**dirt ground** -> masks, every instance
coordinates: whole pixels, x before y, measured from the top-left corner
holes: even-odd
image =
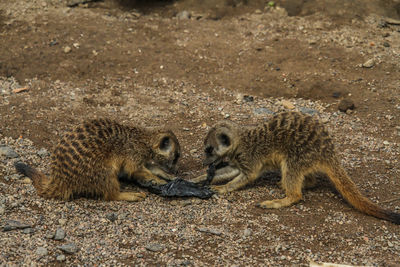
[[[12,146],[23,159],[46,171],[48,156],[40,157],[36,154],[42,147],[49,151],[65,130],[86,118],[109,117],[124,123],[146,126],[166,125],[174,130],[182,144],[183,154],[180,163],[180,176],[189,179],[205,171],[201,164],[203,137],[212,124],[221,119],[228,118],[246,125],[253,125],[266,120],[274,112],[293,109],[319,116],[327,125],[334,136],[345,167],[368,198],[391,210],[400,211],[400,0],[343,1],[281,0],[269,5],[267,1],[252,0],[198,1],[100,1],[74,5],[80,1],[32,0],[0,1],[0,144]],[[115,239],[136,238],[135,248],[122,241],[117,247],[127,255],[113,254],[113,243],[101,244],[107,252],[82,250],[61,260],[56,260],[58,253],[53,240],[44,239],[46,227],[53,230],[51,210],[37,206],[64,208],[65,203],[38,198],[32,186],[24,184],[21,177],[15,178],[11,160],[1,158],[0,180],[5,208],[2,223],[8,218],[31,221],[39,230],[27,238],[10,231],[0,239],[0,262],[11,263],[67,264],[146,265],[307,265],[310,261],[382,266],[400,266],[400,227],[365,215],[350,207],[330,185],[324,184],[305,193],[304,201],[288,209],[267,211],[256,208],[255,203],[267,198],[283,196],[279,188],[267,179],[262,179],[253,186],[215,199],[179,205],[187,200],[166,200],[150,194],[143,203],[100,203],[95,201],[79,200],[74,204],[81,213],[76,219],[84,220],[92,212],[98,216],[111,210],[118,213],[118,222],[125,223],[118,212],[122,210],[134,216],[144,213],[139,222],[149,227],[151,235],[115,233]],[[222,235],[197,236],[181,240],[177,232],[170,235],[160,234],[155,229],[168,226],[171,222],[161,216],[166,212],[180,216],[184,227],[212,226],[222,230]],[[145,242],[154,239],[168,245],[160,252],[145,250]],[[345,113],[338,111],[338,102],[346,98],[354,102],[356,108]],[[89,243],[67,224],[64,228],[75,243]],[[34,242],[44,243],[50,252],[44,256],[34,255]],[[25,210],[9,204],[17,198]],[[251,229],[251,236],[242,237],[243,229]],[[1,240],[13,246],[10,250],[1,245]],[[193,209],[195,214],[185,215],[186,209]],[[246,95],[253,96],[255,100],[247,101]],[[46,223],[38,223],[42,215]],[[154,218],[161,218],[159,225]]]

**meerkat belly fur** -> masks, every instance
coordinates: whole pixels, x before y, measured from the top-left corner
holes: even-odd
[[[23,163],[16,163],[16,169],[31,178],[38,194],[46,198],[51,198],[67,200],[82,196],[107,200],[114,200],[137,201],[144,199],[145,193],[121,192],[118,176],[121,172],[126,173],[130,177],[145,183],[152,183],[156,185],[166,184],[166,180],[174,179],[172,173],[180,156],[180,145],[174,133],[168,130],[147,129],[122,125],[116,122],[105,119],[98,119],[89,121],[78,126],[65,134],[53,151],[51,166],[51,176],[47,177],[35,169]]]
[[[226,167],[216,170],[215,176],[211,183],[218,183],[229,179],[228,183],[221,185],[212,185],[212,190],[221,194],[236,190],[252,182],[260,176],[264,171],[279,168],[282,176],[280,184],[287,196],[281,199],[267,200],[257,205],[264,208],[279,208],[289,206],[301,200],[303,187],[312,186],[316,182],[314,173],[321,172],[325,173],[333,183],[337,189],[348,202],[357,209],[367,214],[396,223],[400,225],[400,214],[380,208],[362,195],[341,165],[336,153],[332,139],[323,124],[310,116],[295,112],[285,112],[274,116],[267,122],[260,126],[247,128],[228,121],[219,122],[209,131],[204,141],[206,157],[204,163],[208,165],[212,164],[216,165],[222,162],[230,163]],[[205,174],[193,180],[199,182],[207,178]]]

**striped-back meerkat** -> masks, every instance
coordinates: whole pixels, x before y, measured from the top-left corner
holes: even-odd
[[[84,123],[67,132],[54,149],[52,157],[50,178],[46,176],[37,170],[23,163],[16,163],[16,170],[30,177],[39,195],[48,198],[67,200],[82,196],[107,200],[139,201],[145,198],[146,193],[121,192],[118,176],[122,171],[133,179],[139,180],[143,183],[152,183],[156,185],[166,184],[165,180],[159,178],[159,176],[167,180],[174,179],[172,173],[180,156],[180,144],[172,131],[160,129],[148,129],[123,125],[107,119],[95,119]]]
[[[274,116],[265,123],[257,127],[244,127],[228,121],[220,122],[210,129],[204,141],[206,157],[204,163],[213,167],[223,162],[229,165],[216,170],[212,183],[230,180],[227,184],[211,186],[212,190],[221,194],[236,190],[255,180],[265,171],[279,168],[281,172],[281,187],[285,190],[286,196],[281,199],[267,200],[257,205],[264,208],[279,208],[289,206],[301,200],[303,187],[311,186],[316,183],[315,175],[309,175],[318,172],[324,172],[333,183],[337,189],[348,202],[357,209],[367,214],[396,223],[400,225],[400,214],[386,210],[373,203],[362,195],[341,165],[334,147],[333,141],[323,124],[310,116],[295,112],[284,112]],[[205,180],[208,175],[203,175],[192,180],[198,182]]]

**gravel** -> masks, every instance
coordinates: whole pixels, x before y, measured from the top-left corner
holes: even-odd
[[[24,82],[35,90],[15,96],[12,91],[22,86],[12,77],[0,77],[1,108],[13,114],[27,110],[35,113],[35,119],[30,122],[39,130],[44,116],[50,138],[43,140],[49,150],[23,136],[5,137],[3,127],[0,131],[0,148],[4,148],[0,155],[0,188],[1,264],[8,265],[38,266],[61,264],[76,266],[89,265],[126,266],[308,266],[310,261],[373,266],[398,265],[400,256],[400,227],[359,213],[347,204],[332,187],[323,182],[315,189],[305,191],[302,202],[281,210],[260,210],[255,203],[268,199],[284,197],[283,191],[275,185],[280,174],[268,173],[252,185],[224,196],[217,196],[207,200],[191,199],[169,199],[150,194],[144,201],[136,203],[112,202],[81,198],[69,202],[44,199],[38,196],[30,180],[16,173],[13,166],[16,161],[27,162],[45,174],[49,173],[50,147],[64,131],[79,119],[105,116],[127,123],[135,122],[146,126],[167,123],[175,128],[183,148],[180,174],[187,180],[203,172],[201,165],[203,137],[213,124],[228,114],[230,119],[244,125],[258,125],[279,111],[296,110],[319,117],[333,133],[343,165],[368,198],[391,210],[400,210],[399,201],[384,202],[399,197],[400,149],[398,136],[383,136],[380,126],[361,116],[356,111],[350,116],[336,110],[337,101],[331,106],[323,102],[304,99],[289,99],[243,95],[215,83],[207,83],[209,91],[201,91],[198,85],[183,78],[174,80],[161,72],[161,62],[166,70],[170,61],[162,57],[154,69],[149,70],[153,76],[149,84],[142,84],[133,77],[106,77],[100,82],[84,81],[77,83],[50,80],[45,86],[51,89],[42,92],[37,85],[44,81],[29,78]],[[233,21],[232,28],[243,32],[243,36],[254,36],[261,53],[266,49],[262,37],[275,35],[270,29],[278,29],[290,38],[310,38],[313,51],[327,42],[339,44],[346,49],[356,49],[364,58],[386,59],[387,63],[396,64],[387,60],[398,58],[396,43],[391,41],[392,47],[371,55],[369,42],[381,43],[382,35],[371,34],[366,39],[359,29],[360,22],[354,20],[355,27],[336,28],[317,14],[311,18],[281,17],[279,8],[269,14],[249,14]],[[396,115],[392,120],[385,119],[385,110],[370,110],[371,117],[381,117],[392,131],[398,131],[399,124]],[[19,14],[19,21],[31,17],[32,10],[23,10],[9,1],[9,12]],[[163,18],[149,19],[144,14],[143,19],[148,32],[154,31],[154,22],[165,23]],[[74,53],[63,54],[64,43],[50,47],[46,42],[46,49],[57,49],[67,58],[58,65],[66,64]],[[314,28],[319,23],[328,23],[330,30],[318,30],[323,39],[316,41]],[[91,20],[90,8],[81,10],[61,9],[66,14],[77,12]],[[105,21],[119,20],[123,23],[135,23],[125,18],[106,15]],[[207,54],[215,44],[201,43],[195,44]],[[44,99],[55,103],[46,110],[36,105]],[[88,44],[80,40],[81,32],[68,45],[80,41],[80,51]],[[246,53],[253,43],[238,39]],[[285,58],[279,72],[283,81],[287,66]],[[384,64],[376,64],[373,69],[359,69],[366,72],[373,71]],[[61,115],[69,116],[66,123],[58,122]],[[122,189],[144,190],[129,184]],[[200,23],[194,20],[180,21],[183,33],[184,22]],[[216,58],[216,64],[221,65],[221,74],[225,63]],[[58,1],[46,1],[48,9]],[[115,89],[119,94],[114,94],[102,87]],[[377,23],[372,16],[371,27],[376,28]],[[145,71],[138,66],[136,75]],[[68,70],[78,73],[71,64]],[[90,46],[88,58],[94,55]],[[396,85],[383,84],[382,89]],[[332,69],[357,67],[351,65]],[[297,65],[303,72],[310,70]],[[38,27],[37,23],[29,22],[34,28]],[[360,105],[360,109],[368,109],[367,105]],[[42,2],[25,1],[36,5]],[[197,67],[205,67],[200,60]],[[229,17],[220,22],[228,23]],[[95,47],[100,54],[102,47]],[[315,75],[313,69],[308,76]]]

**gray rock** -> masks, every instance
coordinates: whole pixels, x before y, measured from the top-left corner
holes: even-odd
[[[5,156],[7,158],[16,158],[20,156],[10,147],[6,146],[0,146],[0,154],[1,156]]]
[[[50,153],[46,150],[48,149],[42,148],[37,152],[37,154],[38,156],[43,157],[48,156]]]
[[[344,100],[341,100],[338,106],[338,109],[343,112],[346,112],[348,110],[353,110],[355,107],[354,102],[352,100],[346,99],[342,99]]]
[[[5,209],[4,205],[1,205],[0,208],[0,215],[3,215],[5,213]]]
[[[48,253],[47,249],[43,247],[38,247],[36,250],[36,255],[40,256],[43,257],[41,256],[46,256]]]
[[[54,240],[63,240],[65,237],[65,232],[62,228],[58,228],[55,233],[54,238]]]
[[[163,250],[164,248],[164,246],[160,244],[156,243],[152,243],[147,245],[146,246],[145,248],[150,251],[155,252],[159,252]]]
[[[319,112],[317,110],[305,107],[299,107],[299,111],[305,114],[314,115],[318,114]]]
[[[30,228],[31,226],[27,224],[17,221],[13,220],[9,220],[8,222],[7,220],[5,227],[4,225],[3,231],[9,231],[17,229],[21,229]]]
[[[184,19],[190,19],[191,17],[191,16],[190,12],[189,12],[185,10],[183,11],[182,11],[178,13],[177,13],[176,17],[179,19],[183,20]]]
[[[222,234],[222,232],[220,230],[208,228],[198,228],[198,231],[212,234],[217,235],[218,235],[218,236]]]
[[[271,115],[275,114],[274,112],[267,108],[262,107],[260,108],[255,108],[253,112],[255,113],[253,114],[260,115],[264,114]]]
[[[56,257],[56,259],[57,261],[62,262],[66,260],[66,256],[63,254],[59,255]]]
[[[24,234],[29,234],[34,233],[34,229],[32,228],[25,228],[23,231]]]
[[[73,243],[70,243],[66,244],[58,246],[56,247],[66,253],[71,254],[76,253],[78,250],[77,246]]]

